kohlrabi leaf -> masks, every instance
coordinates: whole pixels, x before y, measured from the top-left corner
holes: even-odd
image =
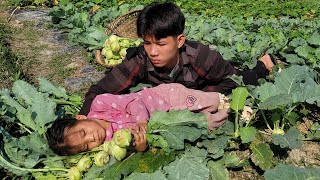
[[[263,170],[269,169],[272,165],[273,152],[272,151],[269,145],[265,143],[260,143],[258,144],[252,144],[250,147],[253,153],[251,157],[252,161]]]
[[[154,112],[152,115],[150,120],[148,124],[148,136],[152,137],[147,139],[153,139],[152,136],[155,135],[161,135],[168,144],[170,149],[180,150],[184,148],[184,141],[187,140],[192,142],[199,138],[203,134],[207,134],[207,123],[205,115],[201,113],[193,113],[187,110],[176,110],[178,111],[162,112]],[[152,144],[154,142],[148,142]]]
[[[228,145],[228,138],[225,136],[220,136],[216,139],[212,140],[205,140],[201,142],[197,143],[197,146],[201,147],[205,147],[209,153],[210,153],[212,158],[216,159],[224,155],[224,150]]]
[[[265,110],[271,110],[276,109],[280,107],[283,107],[293,102],[291,95],[285,94],[277,94],[279,95],[272,96],[267,99],[263,102],[259,104],[259,108]]]
[[[41,94],[38,95],[34,97],[34,101],[35,100],[30,109],[32,112],[32,117],[39,128],[38,130],[37,130],[39,134],[43,135],[46,131],[48,127],[46,125],[51,122],[53,122],[56,118],[55,111],[56,107],[56,103],[54,102],[49,98],[45,97]]]
[[[320,85],[304,85],[304,86],[302,90],[303,91],[299,91],[293,94],[293,98],[294,102],[306,102],[310,104],[314,104],[316,102],[319,107],[320,105]]]
[[[33,120],[31,116],[31,112],[25,108],[14,99],[7,93],[3,91],[0,91],[0,96],[3,102],[9,106],[15,108],[17,111],[16,115],[20,122],[28,128],[30,128],[33,130],[37,130],[38,128],[38,127]]]
[[[242,167],[246,164],[248,164],[248,161],[249,157],[244,156],[242,157],[238,156],[240,155],[236,153],[238,152],[232,151],[228,153],[225,153],[222,159],[224,163],[224,166],[228,168],[237,168]]]
[[[320,175],[320,168],[303,168],[297,167],[290,165],[279,164],[273,169],[266,170],[264,174],[262,175],[264,176],[266,180],[308,180],[315,179],[313,180],[319,179]]]
[[[277,95],[280,93],[279,89],[277,89],[277,87],[273,84],[268,82],[263,84],[262,85],[257,87],[257,88],[254,89],[253,93],[255,97],[256,98],[260,100],[260,102],[263,102],[270,97]]]
[[[168,180],[163,172],[159,171],[157,171],[151,174],[147,173],[133,173],[129,176],[124,178],[124,180]]]
[[[11,172],[20,176],[25,175],[29,172],[27,171],[26,170],[26,169],[21,168],[17,165],[12,162],[9,158],[5,152],[4,147],[4,141],[0,140],[0,164],[1,168],[5,169]]]
[[[233,90],[232,91],[232,99],[230,103],[230,108],[237,112],[238,111],[243,109],[245,104],[246,99],[248,96],[248,92],[246,88],[244,87],[239,87]]]
[[[280,145],[281,148],[285,148],[296,149],[300,147],[302,142],[301,141],[301,135],[299,130],[293,127],[289,129],[288,132],[283,135],[274,134],[270,137],[272,137],[272,142],[277,145]]]
[[[308,71],[309,68],[306,66],[301,66],[295,65],[285,69],[275,77],[275,85],[280,92],[280,94],[287,94],[291,95],[291,93],[298,91],[301,89],[300,84],[300,82],[308,78],[310,78],[310,75]]]
[[[206,166],[206,162],[203,162],[201,158],[194,156],[195,157],[190,157],[190,152],[187,156],[182,154],[181,159],[177,157],[175,161],[166,166],[163,167],[163,169],[166,173],[168,179],[175,179],[194,180],[199,180],[208,179],[209,177],[209,170]]]
[[[319,47],[320,45],[320,35],[318,33],[314,33],[312,36],[307,39],[307,42],[312,45],[317,46]]]
[[[229,173],[226,167],[224,167],[224,165],[223,161],[219,160],[220,161],[209,161],[207,165],[208,169],[209,168],[211,179],[216,180],[228,180],[230,179],[229,174]]]
[[[242,140],[242,143],[246,143],[250,142],[255,138],[256,132],[256,128],[252,127],[242,127],[244,128],[240,128],[240,132],[239,132],[241,140]]]
[[[25,81],[21,80],[18,80],[14,82],[12,89],[12,91],[16,97],[23,99],[28,105],[32,105],[33,104],[35,100],[34,99],[35,96],[38,96],[39,93],[35,87]]]
[[[152,173],[156,171],[162,166],[164,166],[172,162],[175,158],[174,154],[173,153],[169,154],[164,153],[162,150],[156,150],[152,149],[145,153],[141,153],[141,152],[134,154],[130,155],[129,157],[121,161],[119,161],[106,168],[99,176],[97,173],[96,177],[102,177],[107,180],[117,180],[121,178],[121,176],[127,176],[132,173],[134,172],[141,173]]]
[[[38,81],[39,79],[39,91],[44,92],[51,94],[52,94],[57,97],[60,98],[66,98],[64,99],[68,98],[68,94],[67,96],[66,91],[63,87],[59,87],[54,85],[50,82],[47,80],[43,78],[39,78]]]

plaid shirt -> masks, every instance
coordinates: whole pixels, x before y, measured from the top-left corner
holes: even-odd
[[[179,50],[179,61],[172,71],[167,71],[162,68],[155,68],[149,60],[142,46],[138,48],[142,49],[139,53],[137,48],[135,48],[137,52],[129,58],[124,59],[123,63],[115,67],[109,72],[95,85],[91,86],[86,95],[85,101],[79,114],[86,115],[88,114],[93,99],[99,94],[107,93],[118,94],[128,93],[129,88],[135,86],[140,83],[147,83],[155,86],[164,83],[179,83],[189,88],[194,89],[224,93],[228,92],[232,89],[236,87],[236,83],[227,77],[233,74],[240,74],[240,71],[234,68],[229,61],[225,61],[221,55],[216,51],[210,49],[207,58],[201,58],[197,59],[200,51],[200,47],[205,45],[187,41]]]

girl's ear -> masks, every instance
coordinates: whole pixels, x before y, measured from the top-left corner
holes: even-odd
[[[76,114],[75,119],[80,120],[86,119],[88,118],[84,115],[77,115]]]
[[[177,38],[178,44],[178,48],[182,47],[182,46],[185,42],[186,38],[184,34],[180,34],[180,36],[179,34]]]

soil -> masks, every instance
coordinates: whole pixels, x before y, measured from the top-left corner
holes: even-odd
[[[88,90],[89,86],[95,83],[104,76],[104,71],[98,71],[95,63],[90,63],[87,59],[87,54],[90,53],[81,47],[69,45],[67,41],[67,34],[60,30],[51,27],[51,17],[47,15],[49,11],[44,9],[22,9],[14,12],[12,17],[9,12],[3,12],[0,14],[1,18],[10,19],[8,25],[15,29],[9,44],[12,51],[20,57],[19,66],[27,81],[37,84],[37,77],[45,77],[54,84],[65,87],[71,94],[77,92],[83,94]]]

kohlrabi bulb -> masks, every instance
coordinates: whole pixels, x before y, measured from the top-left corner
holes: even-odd
[[[113,136],[113,140],[115,144],[123,148],[128,147],[130,145],[132,138],[132,137],[131,133],[129,129],[121,129],[123,130],[116,131]]]
[[[77,169],[78,167],[79,171],[86,171],[91,167],[92,163],[92,162],[91,158],[85,155],[85,156],[82,157],[77,164]]]
[[[117,52],[120,51],[121,48],[118,42],[112,42],[110,46],[110,47],[113,52]]]
[[[100,151],[100,152],[94,155],[94,161],[95,165],[100,167],[104,166],[108,163],[109,159],[109,157],[108,153],[104,151]]]
[[[71,180],[80,180],[82,176],[82,175],[78,168],[76,167],[71,167],[68,171],[68,178]]]
[[[124,148],[122,148],[117,145],[112,141],[110,145],[109,151],[110,149],[110,154],[116,159],[119,161],[121,161],[126,155],[127,150]]]
[[[119,53],[122,59],[123,58],[126,56],[127,52],[126,53],[127,48],[122,48]]]
[[[102,150],[107,153],[110,154],[110,151],[111,141],[105,141],[102,145]]]
[[[110,44],[114,42],[118,42],[118,37],[115,35],[110,35],[108,39],[108,40]]]

